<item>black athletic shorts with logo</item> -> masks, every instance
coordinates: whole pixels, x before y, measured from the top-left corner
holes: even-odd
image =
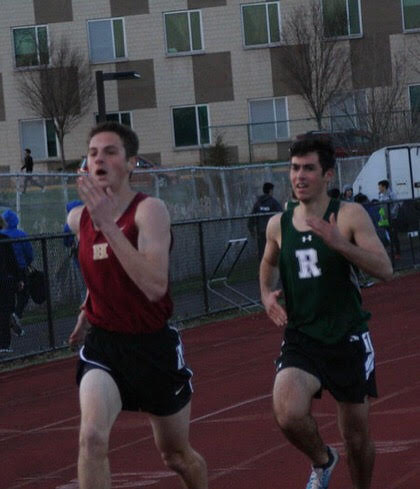
[[[340,342],[332,345],[324,344],[296,330],[286,330],[280,354],[276,362],[276,372],[289,367],[296,367],[313,375],[319,379],[321,387],[314,397],[321,398],[323,388],[327,389],[338,402],[363,403],[366,396],[377,397],[375,374],[374,349],[368,332],[348,336]]]
[[[98,327],[92,327],[86,337],[85,343],[80,352],[77,374],[77,384],[79,385],[84,374],[91,369],[99,368],[109,373],[117,384],[122,400],[123,410],[136,411],[140,410],[161,416],[171,415],[179,411],[189,402],[192,392],[191,378],[193,372],[184,364],[182,343],[177,330],[166,325],[162,330],[155,333],[134,335],[111,332]]]

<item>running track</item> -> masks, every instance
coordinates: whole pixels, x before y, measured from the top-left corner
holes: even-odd
[[[304,489],[310,465],[281,435],[272,418],[270,393],[273,379],[273,361],[277,354],[282,333],[261,314],[250,317],[215,323],[184,331],[183,336],[188,361],[195,371],[195,394],[193,404],[191,439],[194,447],[207,458],[211,489]],[[377,458],[372,489],[418,489],[420,485],[420,307],[420,274],[414,274],[363,291],[365,307],[372,311],[371,331],[376,346],[377,370],[380,398],[372,402],[371,419],[372,433],[377,445]],[[76,470],[78,415],[77,392],[73,379],[75,358],[64,360],[0,374],[0,489],[77,489]],[[149,427],[144,416],[134,413],[123,413],[116,423],[111,442],[111,463],[113,474],[113,488],[132,488],[145,487],[171,489],[181,487],[176,477],[164,468],[154,448]],[[335,421],[335,405],[326,394],[314,407],[322,435],[342,453],[342,447]],[[333,476],[329,489],[351,489],[346,466],[342,458]]]

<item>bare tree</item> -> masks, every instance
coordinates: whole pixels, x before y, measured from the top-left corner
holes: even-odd
[[[95,92],[95,85],[88,59],[79,49],[72,46],[67,38],[62,38],[58,43],[50,42],[48,55],[44,54],[45,64],[17,73],[18,81],[18,88],[22,96],[22,104],[38,116],[48,120],[53,120],[55,132],[59,143],[62,168],[65,168],[64,138],[84,115],[88,112]]]
[[[302,96],[307,106],[316,119],[318,128],[322,130],[322,119],[331,100],[341,91],[350,85],[351,78],[350,61],[348,46],[345,41],[339,40],[335,37],[328,37],[332,33],[339,32],[344,20],[338,16],[326,26],[324,23],[320,1],[313,0],[309,5],[296,7],[291,12],[286,18],[283,25],[282,36],[285,45],[278,50],[284,81],[294,93]]]
[[[393,58],[391,64],[392,73],[385,73],[389,66],[381,66],[375,55],[376,49],[370,50],[372,80],[367,80],[369,86],[357,92],[342,94],[341,100],[337,95],[336,103],[344,117],[340,125],[363,131],[369,139],[369,150],[374,151],[384,146],[413,142],[419,138],[420,123],[407,108],[407,101],[406,97],[407,85],[406,67],[407,63],[406,58],[402,54]],[[349,96],[353,96],[356,101],[351,112],[345,101]],[[378,80],[388,80],[388,85],[378,86]]]

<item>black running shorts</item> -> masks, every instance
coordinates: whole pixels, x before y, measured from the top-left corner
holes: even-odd
[[[377,397],[377,392],[375,376],[374,349],[368,332],[348,336],[345,340],[333,345],[324,344],[298,331],[286,329],[285,335],[280,354],[276,362],[276,368],[277,372],[289,367],[299,368],[313,375],[319,379],[321,387],[314,397],[321,398],[322,389],[327,389],[338,402],[363,403],[366,396]]]
[[[99,368],[109,373],[117,384],[122,400],[123,410],[136,411],[140,410],[161,416],[173,415],[180,410],[189,402],[192,392],[191,380],[192,372],[184,363],[182,342],[176,329],[166,326],[156,333],[136,335],[110,332],[98,327],[92,327],[86,338],[84,346],[81,350],[77,373],[77,382],[79,386],[84,373],[92,369]]]

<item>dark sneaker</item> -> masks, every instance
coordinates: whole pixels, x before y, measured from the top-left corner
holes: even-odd
[[[11,320],[11,330],[17,337],[21,337],[25,335],[25,332],[21,325],[21,323],[20,318],[15,314],[17,313],[12,313]]]
[[[316,467],[312,466],[312,471],[306,489],[328,489],[329,482],[333,471],[339,459],[338,453],[335,449],[331,447],[327,447],[331,461],[327,467]]]

